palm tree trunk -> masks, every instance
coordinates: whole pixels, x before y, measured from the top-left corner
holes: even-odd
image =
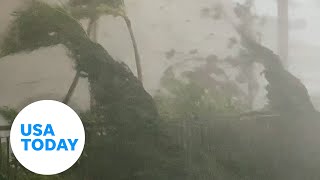
[[[95,20],[93,24],[92,27],[93,25],[92,32],[92,41],[97,42],[97,37],[98,31],[97,33],[98,29],[98,24],[97,19],[96,22]]]
[[[72,96],[77,85],[80,78],[80,74],[81,74],[79,70],[77,70],[77,72],[75,76],[63,101],[64,104],[68,104]],[[87,33],[90,38],[91,35],[93,30],[93,37],[96,41],[96,31],[97,29],[96,24],[97,24],[95,20],[92,18],[90,18],[87,30]],[[90,98],[90,107],[92,107],[93,101],[92,103],[92,98]]]
[[[278,0],[278,50],[279,55],[281,58],[284,66],[286,66],[288,62],[288,52],[289,30],[288,10],[288,0]]]
[[[71,99],[72,96],[77,85],[80,78],[80,71],[78,70],[69,89],[68,92],[63,101],[64,104],[68,104],[70,99]]]
[[[141,83],[143,82],[142,69],[141,65],[141,61],[139,53],[138,48],[136,41],[131,24],[131,23],[130,19],[126,16],[123,16],[124,19],[126,23],[128,30],[129,31],[132,42],[133,47],[135,56],[136,65],[138,78]]]
[[[91,36],[91,34],[94,27],[93,26],[95,22],[96,21],[92,18],[90,18],[89,21],[87,29],[87,34],[90,38]]]
[[[97,36],[98,24],[97,19],[91,18],[89,22],[88,29],[87,33],[90,38],[93,42],[97,42]],[[93,93],[92,95],[91,90],[90,88],[90,109],[92,110],[96,103],[93,97]]]

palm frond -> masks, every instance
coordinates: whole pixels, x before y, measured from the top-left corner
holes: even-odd
[[[22,51],[31,51],[43,47],[52,46],[66,41],[71,38],[77,38],[87,36],[81,25],[71,16],[63,8],[59,7],[54,7],[38,1],[33,1],[27,9],[15,12],[15,20],[11,24],[3,42],[0,47],[1,51],[0,57],[15,53]],[[73,29],[71,34],[70,29]]]

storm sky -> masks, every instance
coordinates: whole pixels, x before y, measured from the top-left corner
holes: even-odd
[[[213,54],[223,57],[230,55],[235,54],[239,48],[235,47],[233,51],[226,51],[226,43],[229,37],[233,37],[236,33],[232,30],[231,25],[226,22],[219,21],[215,22],[207,18],[200,17],[202,7],[211,7],[216,2],[223,2],[226,7],[231,11],[231,1],[222,0],[126,0],[127,11],[132,21],[135,35],[138,43],[141,56],[145,83],[145,88],[152,93],[158,89],[159,80],[162,76],[164,70],[172,60],[167,60],[165,54],[174,49],[176,53],[175,59],[182,59],[192,50],[197,50],[199,55],[203,57]],[[320,108],[320,73],[318,73],[320,43],[317,38],[320,31],[320,10],[320,2],[313,0],[290,0],[290,20],[292,28],[290,32],[289,69],[295,75],[303,81],[314,101],[319,101]],[[99,20],[98,36],[98,40],[111,54],[115,59],[123,61],[135,72],[135,67],[131,42],[125,24],[121,18],[103,17]],[[266,16],[271,23],[266,27],[263,27],[263,39],[269,43],[269,47],[276,52],[277,8],[275,0],[255,0],[254,12],[261,16]],[[9,22],[12,18],[10,15],[18,6],[23,0],[0,0],[0,36],[7,27]],[[68,82],[72,80],[74,72],[70,71],[70,73],[63,74],[60,79],[58,78],[49,82],[60,82],[60,84],[54,84],[50,91],[56,93],[56,89],[61,90],[59,98],[64,94],[69,84]],[[67,59],[62,48],[49,51],[43,50],[47,54],[48,60],[57,58],[62,61]],[[12,66],[20,60],[32,59],[42,51],[36,53],[17,55],[6,58],[13,60],[10,64]],[[6,89],[6,99],[18,99],[16,94],[27,95],[22,93],[11,93],[10,89],[14,88],[8,85]],[[57,77],[55,72],[52,68],[43,69],[48,72],[45,77]],[[89,91],[85,89],[84,93],[79,92],[74,96],[88,99],[88,96],[83,96]],[[5,77],[13,73],[17,74],[19,71],[11,72],[2,71],[5,75],[3,79],[7,81]],[[48,85],[42,84],[47,88],[37,88],[43,91],[47,92]],[[22,77],[30,77],[30,81],[34,81],[32,74]],[[45,67],[51,67],[47,64],[38,66]],[[0,65],[5,69],[5,65],[4,62]],[[24,91],[20,86],[17,90]],[[18,84],[14,81],[9,81],[13,84]],[[72,68],[72,64],[66,67]],[[233,0],[236,1],[245,1],[243,0]],[[37,87],[43,87],[38,84]]]
[[[289,0],[289,13],[290,21],[295,22],[305,20],[305,28],[301,27],[290,32],[290,36],[291,40],[305,41],[306,42],[315,45],[320,45],[320,41],[315,40],[319,36],[320,28],[320,20],[319,22],[320,14],[320,2],[313,0]],[[265,16],[270,16],[275,17],[277,14],[277,6],[275,1],[267,0],[269,1],[263,0],[256,0],[255,12],[260,15]]]

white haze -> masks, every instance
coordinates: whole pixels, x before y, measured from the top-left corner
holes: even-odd
[[[231,22],[236,20],[232,11],[234,2],[228,0],[125,0],[127,10],[131,20],[141,56],[142,62],[145,88],[152,94],[159,88],[159,81],[163,72],[174,60],[183,59],[190,50],[197,49],[199,56],[205,57],[214,54],[221,58],[236,55],[240,47],[236,46],[230,50],[226,48],[228,38],[233,37],[239,38],[237,34],[232,28]],[[28,54],[15,55],[1,59],[0,65],[3,69],[0,73],[0,106],[8,105],[19,108],[24,105],[26,101],[40,99],[47,96],[53,99],[62,99],[73,78],[74,70],[62,47],[47,48]],[[290,6],[290,21],[297,24],[290,32],[290,51],[289,70],[299,77],[307,87],[316,105],[320,104],[320,75],[317,71],[319,55],[318,51],[320,44],[317,40],[317,33],[320,29],[320,22],[318,21],[320,14],[320,3],[314,0],[296,0]],[[99,19],[98,40],[117,60],[125,61],[135,73],[135,65],[133,52],[128,32],[122,19],[109,16]],[[266,16],[270,21],[262,28],[263,34],[263,43],[276,52],[276,25],[276,5],[275,1],[256,0],[254,12],[262,16]],[[22,0],[0,0],[0,38],[10,21],[10,13],[22,4]],[[227,21],[216,21],[201,17],[201,8],[214,6],[217,2],[221,2],[226,10]],[[89,100],[87,84],[84,78],[80,83],[71,102],[79,109],[87,109]],[[21,66],[14,71],[6,70],[6,67],[16,66],[18,62],[38,63],[36,67],[31,64],[25,67],[35,67],[34,71],[26,74]],[[169,61],[164,54],[173,49],[177,52],[174,59]],[[18,84],[22,79],[31,82],[39,81],[35,91],[32,84]],[[262,106],[265,97],[262,89],[256,106]],[[48,74],[38,76],[37,66]],[[52,77],[50,87],[47,80],[41,76]],[[55,62],[59,62],[55,69],[51,65]],[[301,19],[305,20],[306,26],[302,23]],[[58,2],[52,0],[49,2]]]

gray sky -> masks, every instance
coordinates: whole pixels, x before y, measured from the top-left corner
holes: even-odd
[[[202,7],[211,7],[216,2],[223,2],[226,7],[231,7],[231,0],[153,0],[126,0],[127,9],[133,25],[134,31],[139,47],[144,73],[145,88],[150,92],[154,92],[158,89],[159,81],[165,68],[173,61],[166,59],[165,53],[174,48],[177,53],[175,59],[184,59],[183,55],[188,55],[188,51],[196,49],[199,55],[203,57],[213,54],[217,55],[222,58],[227,56],[236,54],[240,48],[235,46],[231,49],[226,48],[229,38],[237,35],[230,23],[222,21],[213,21],[207,18],[200,18],[200,11]],[[320,106],[320,89],[318,68],[320,64],[318,60],[320,57],[318,51],[320,44],[317,40],[318,34],[320,31],[320,11],[319,13],[320,5],[316,0],[296,0],[290,6],[290,14],[291,20],[301,19],[302,18],[306,20],[307,24],[306,28],[292,31],[290,35],[291,40],[290,45],[290,53],[291,57],[290,61],[290,71],[299,77],[306,85],[309,91],[313,97],[318,97]],[[121,60],[127,63],[131,68],[135,73],[135,64],[133,60],[134,55],[132,49],[132,45],[125,24],[121,18],[108,17],[101,17],[98,33],[99,41],[117,60]],[[55,74],[56,72],[50,64],[45,64],[40,67],[47,67],[46,71],[50,72],[48,76],[57,77],[49,82],[57,82],[51,89],[41,88],[41,92],[32,91],[37,94],[44,92],[52,92],[59,95],[60,100],[62,98],[70,83],[66,82],[72,80],[74,72],[63,74],[60,79]],[[0,33],[4,31],[10,19],[10,14],[22,0],[0,0]],[[256,5],[255,10],[258,14],[276,18],[277,9],[275,0],[256,0]],[[47,60],[59,58],[61,61],[67,57],[61,53],[56,49],[56,51],[51,50],[45,53]],[[20,60],[30,59],[30,62],[38,53],[19,55],[11,57],[12,65]],[[274,20],[274,25],[268,28],[273,31],[267,31],[265,39],[270,40],[270,44],[276,44],[276,34],[274,31],[276,25]],[[85,100],[78,98],[77,100],[81,102],[88,100],[86,82],[83,86],[83,91],[79,91],[79,97],[84,97],[80,94],[86,94]],[[12,85],[0,90],[1,91],[11,92],[9,88],[23,91],[23,88],[12,87],[18,81],[12,81]],[[16,93],[11,93],[5,96],[9,100],[24,98],[15,98],[15,94],[30,96],[30,94]],[[26,78],[25,81],[35,81],[39,79],[38,77],[21,75]],[[0,76],[0,80],[5,79],[8,74],[5,76]],[[7,72],[17,74],[18,70]],[[9,104],[2,99],[0,103]],[[27,90],[32,85],[25,85]],[[1,73],[6,73],[5,68]],[[38,51],[40,54],[46,51]],[[44,83],[44,87],[49,87]],[[235,1],[244,1],[242,0],[232,0]],[[232,8],[228,9],[232,12]],[[55,92],[58,88],[59,92]],[[10,103],[20,104],[14,102]]]
[[[290,36],[291,40],[295,40],[302,41],[315,45],[320,46],[320,42],[315,39],[319,36],[320,28],[320,3],[315,0],[289,0],[290,5],[289,10],[289,15],[291,20],[304,19],[307,25],[305,29],[301,30],[295,30],[291,32]],[[272,0],[256,0],[256,11],[258,15],[277,16],[277,10],[276,1]]]

